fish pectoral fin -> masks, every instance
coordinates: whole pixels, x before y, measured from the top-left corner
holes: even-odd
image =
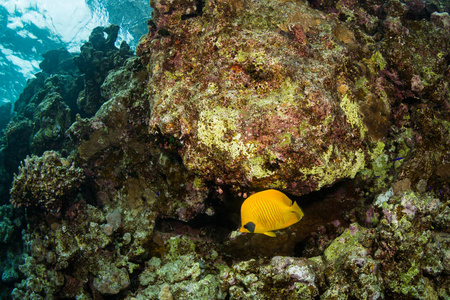
[[[271,237],[276,237],[276,234],[274,232],[268,231],[263,233],[264,234]]]

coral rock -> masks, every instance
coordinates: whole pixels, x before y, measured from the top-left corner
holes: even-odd
[[[121,290],[125,289],[130,285],[130,281],[128,273],[125,268],[119,268],[112,266],[107,270],[100,271],[97,278],[95,278],[93,284],[95,289],[102,294],[118,294]]]
[[[60,154],[54,151],[46,151],[41,157],[35,156],[27,157],[19,168],[19,172],[15,176],[11,192],[11,203],[17,206],[34,206],[42,209],[46,211],[58,212],[63,205],[64,199],[70,199],[84,180],[85,177],[82,169],[75,166],[69,159],[61,157]]]

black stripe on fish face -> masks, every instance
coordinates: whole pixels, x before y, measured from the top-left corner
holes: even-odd
[[[247,223],[243,226],[243,227],[247,229],[249,232],[254,233],[255,229],[255,224],[253,222],[249,222]]]

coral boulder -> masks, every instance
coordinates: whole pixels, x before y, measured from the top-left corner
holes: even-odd
[[[330,185],[343,178],[352,178],[369,162],[377,141],[381,136],[365,124],[359,106],[351,94],[351,84],[342,72],[355,42],[353,33],[343,25],[301,2],[246,2],[236,1],[235,5],[224,2],[206,2],[200,14],[192,13],[200,9],[194,6],[191,10],[174,4],[171,8],[161,1],[154,1],[155,12],[154,17],[155,26],[141,42],[137,52],[147,64],[150,75],[148,86],[151,104],[150,132],[157,131],[180,142],[180,152],[184,163],[190,171],[201,176],[202,180],[256,189],[275,188],[299,195]],[[333,28],[342,28],[341,39],[335,38]],[[385,110],[389,103],[378,100],[377,105]],[[368,57],[377,56],[369,52]],[[389,124],[384,122],[382,128]]]

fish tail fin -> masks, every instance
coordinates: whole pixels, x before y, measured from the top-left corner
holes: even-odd
[[[271,231],[268,231],[263,233],[264,234],[271,237],[276,237],[276,234],[275,233]]]
[[[303,211],[300,208],[296,202],[293,202],[288,212],[287,221],[285,225],[285,227],[291,226],[292,225],[296,223],[302,219],[304,215]]]
[[[295,201],[293,201],[293,205],[291,207],[291,212],[292,212],[297,216],[298,220],[298,221],[302,219],[304,215],[303,211],[301,209]]]

